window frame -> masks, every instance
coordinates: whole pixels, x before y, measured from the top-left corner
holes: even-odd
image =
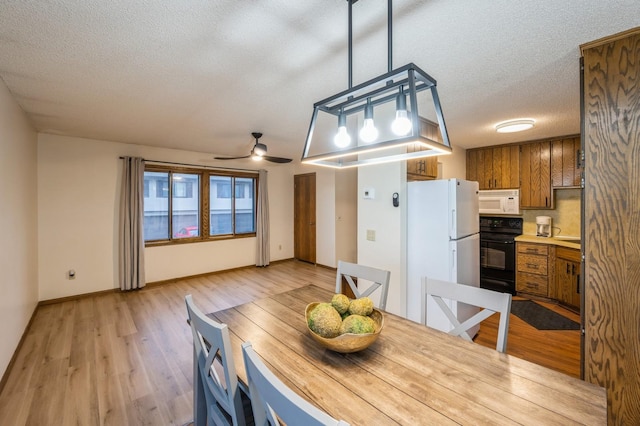
[[[235,233],[235,220],[232,220],[232,233],[221,235],[210,235],[210,176],[217,176],[232,177],[231,186],[231,216],[235,215],[236,195],[234,190],[235,178],[249,178],[254,179],[253,200],[254,228],[257,228],[257,209],[259,178],[258,172],[250,172],[222,170],[182,166],[173,166],[146,164],[144,172],[153,172],[169,173],[168,214],[168,239],[145,241],[145,247],[163,246],[190,243],[205,242],[234,239],[255,237],[257,232],[241,233]],[[173,191],[172,176],[174,174],[198,174],[200,179],[199,191],[192,190],[194,194],[198,191],[199,199],[198,205],[199,213],[199,236],[175,238],[173,228]]]

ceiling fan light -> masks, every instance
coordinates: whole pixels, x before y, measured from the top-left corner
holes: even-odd
[[[262,156],[266,155],[267,151],[267,148],[265,144],[260,143],[256,143],[255,147],[254,145],[253,154],[255,154],[257,156]]]
[[[263,159],[261,155],[252,155],[251,158],[254,161],[261,161]]]
[[[510,133],[523,131],[528,130],[534,127],[535,121],[536,120],[527,118],[528,119],[521,119],[509,120],[501,122],[495,125],[495,128],[498,133]]]

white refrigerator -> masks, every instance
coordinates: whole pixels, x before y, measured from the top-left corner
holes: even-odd
[[[427,277],[479,287],[480,281],[480,265],[478,182],[448,178],[447,180],[417,181],[408,183],[407,206],[407,292],[407,318],[420,323],[422,316],[421,277]],[[431,297],[427,299],[427,326],[447,332],[453,328],[444,314]],[[474,315],[480,309],[450,300],[445,300],[461,322]],[[471,336],[477,334],[477,327],[468,331]]]

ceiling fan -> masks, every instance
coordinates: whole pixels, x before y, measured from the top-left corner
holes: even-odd
[[[260,137],[262,137],[262,133],[256,132],[252,132],[252,135],[255,139],[255,144],[251,151],[249,155],[237,157],[214,157],[215,159],[220,160],[228,160],[250,158],[257,161],[264,159],[265,160],[276,163],[288,163],[292,161],[292,159],[287,158],[270,156],[266,155],[267,151],[267,146],[264,144],[259,142]]]

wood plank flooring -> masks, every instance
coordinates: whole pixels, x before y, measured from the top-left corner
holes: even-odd
[[[509,328],[507,348],[507,353],[509,354],[564,373],[577,378],[580,378],[580,330],[538,330],[515,315],[511,314]],[[494,315],[482,323],[478,334],[474,341],[484,346],[495,348],[496,344],[498,323],[498,316]],[[581,319],[579,315],[559,305],[551,303],[535,301],[547,308],[573,320],[579,323]],[[524,298],[516,296],[513,300],[524,300]]]
[[[295,261],[283,261],[264,268],[246,268],[149,287],[141,291],[123,293],[115,292],[42,306],[38,308],[0,395],[0,425],[184,425],[192,419],[192,348],[191,333],[186,321],[185,294],[192,294],[197,305],[205,312],[212,312],[310,284],[332,289],[335,282],[335,271]],[[512,315],[509,336],[508,353],[577,376],[580,364],[574,360],[578,355],[579,335],[574,339],[565,332],[539,332]],[[495,347],[495,324],[489,319],[482,324],[477,343]]]

